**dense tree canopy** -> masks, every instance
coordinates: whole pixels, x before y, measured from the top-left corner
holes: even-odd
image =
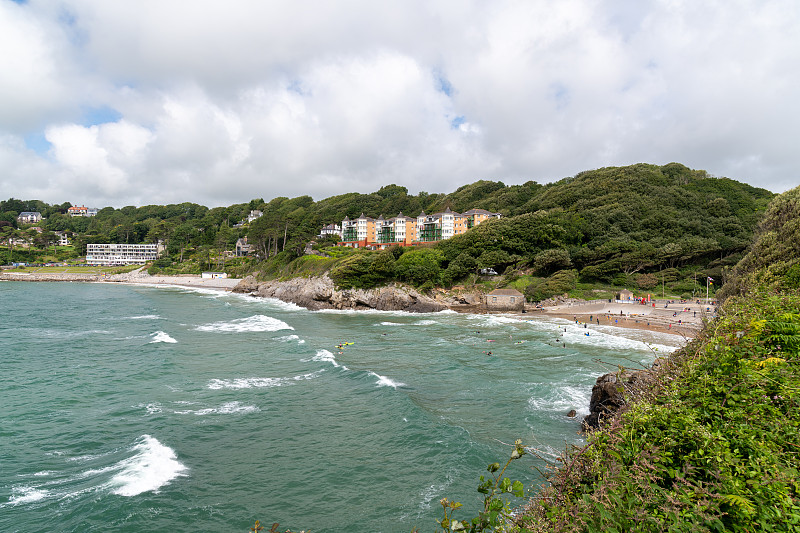
[[[71,204],[49,205],[41,201],[9,199],[0,203],[0,223],[17,229],[16,216],[23,211],[40,211],[45,218],[39,225],[45,230],[72,232],[78,254],[84,253],[86,243],[108,242],[135,243],[164,241],[173,261],[182,261],[190,251],[218,254],[232,249],[237,239],[246,236],[262,261],[279,256],[284,264],[301,254],[323,225],[364,214],[371,217],[433,213],[449,208],[459,213],[476,207],[503,214],[503,218],[486,222],[457,237],[440,242],[437,246],[373,259],[348,259],[337,272],[353,286],[369,286],[396,278],[417,284],[451,284],[480,268],[526,267],[542,277],[573,270],[584,280],[609,281],[621,275],[635,276],[693,264],[734,263],[750,242],[757,223],[773,193],[728,179],[711,177],[704,171],[692,170],[675,162],[662,166],[641,164],[592,170],[544,186],[533,181],[509,187],[498,181],[481,180],[461,187],[449,194],[409,194],[406,188],[391,183],[370,194],[347,193],[317,201],[310,197],[255,199],[245,203],[211,209],[193,203],[100,209],[96,217],[71,217],[66,214]],[[248,224],[240,224],[254,208],[264,215]]]

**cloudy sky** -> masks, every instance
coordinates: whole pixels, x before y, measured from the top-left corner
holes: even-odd
[[[370,192],[394,182],[412,191],[448,192],[479,179],[501,180],[507,184],[554,181],[588,169],[644,162],[662,164],[674,161],[778,192],[800,185],[800,3],[795,0],[440,0],[295,0],[282,2],[267,0],[0,0],[0,196],[103,207],[191,201],[212,206],[307,194],[317,199],[345,192]]]

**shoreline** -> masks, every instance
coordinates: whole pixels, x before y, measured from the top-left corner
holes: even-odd
[[[703,328],[703,319],[712,316],[705,311],[695,312],[703,306],[695,303],[677,303],[658,308],[647,307],[632,303],[595,303],[575,302],[567,304],[542,308],[523,313],[510,311],[492,312],[483,311],[477,306],[447,306],[453,312],[484,315],[493,314],[524,320],[543,318],[558,318],[584,325],[592,319],[591,325],[607,326],[623,329],[634,329],[677,336],[685,341],[691,340]],[[202,278],[198,275],[149,275],[142,268],[128,273],[106,276],[94,274],[72,273],[0,273],[0,280],[34,282],[88,282],[159,286],[172,286],[209,289],[230,293],[243,280],[236,278]]]
[[[75,282],[98,283],[118,283],[148,285],[168,285],[198,288],[204,288],[229,292],[242,280],[235,278],[202,278],[198,275],[162,276],[151,276],[140,269],[126,274],[104,275],[92,273],[66,273],[6,272],[0,273],[0,281],[43,282]]]

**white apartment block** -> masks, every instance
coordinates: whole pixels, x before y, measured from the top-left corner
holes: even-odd
[[[140,264],[143,265],[154,260],[158,259],[159,254],[164,250],[164,246],[159,244],[87,244],[86,263],[91,265],[106,266],[110,266]]]

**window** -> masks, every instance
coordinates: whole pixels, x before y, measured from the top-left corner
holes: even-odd
[[[511,296],[513,297],[510,297],[510,302],[513,303],[515,302],[515,297]]]
[[[497,302],[497,297],[495,296],[496,297],[492,297],[492,302],[495,303]]]

